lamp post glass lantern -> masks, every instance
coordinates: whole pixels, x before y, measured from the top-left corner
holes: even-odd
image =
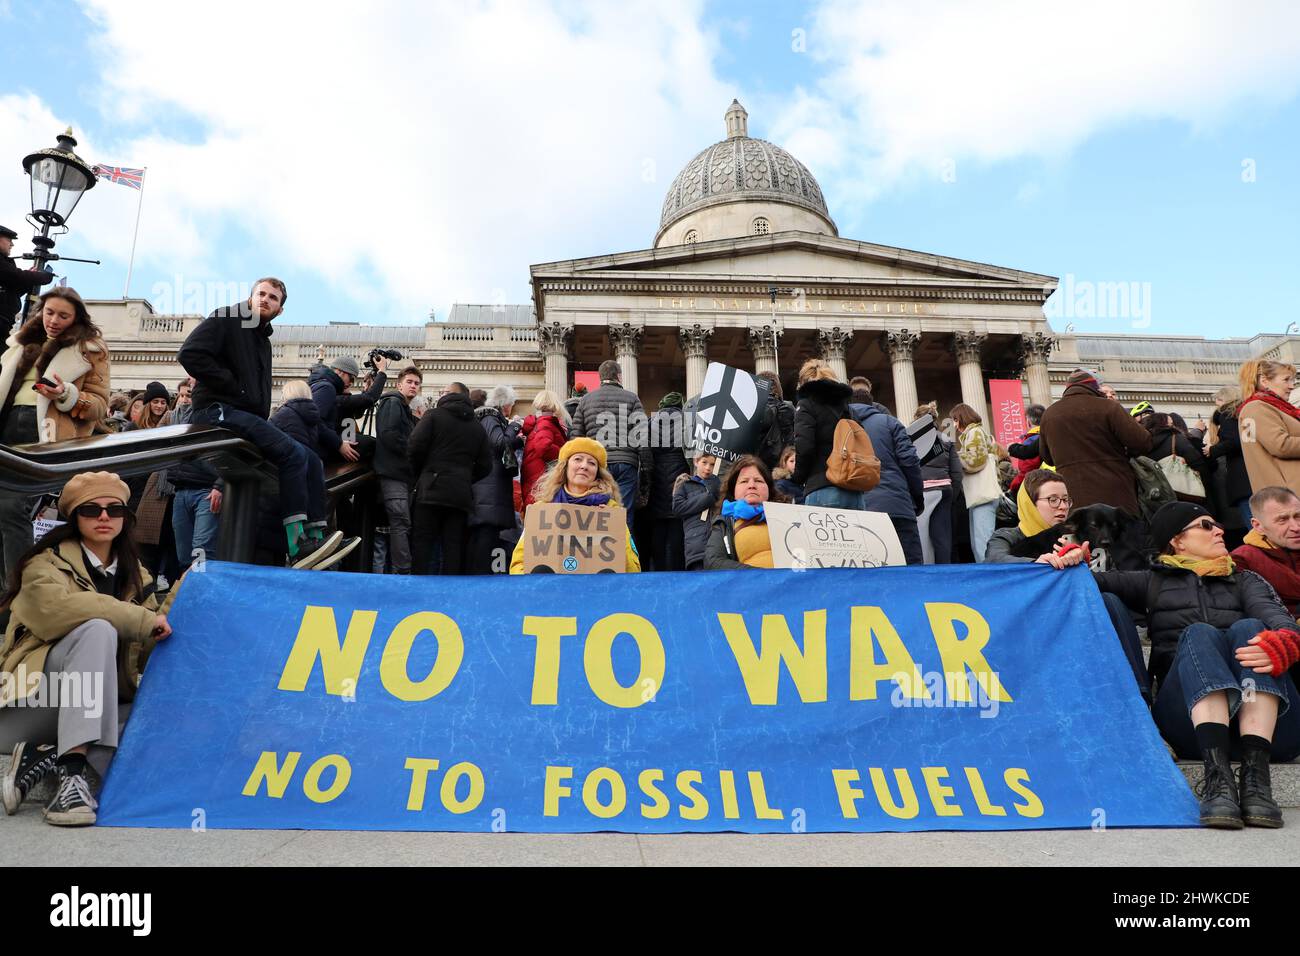
[[[67,222],[83,194],[94,186],[97,180],[93,168],[73,152],[77,143],[69,126],[66,132],[57,137],[57,145],[27,155],[22,162],[30,181],[31,211],[29,221],[41,231],[33,238],[35,267],[40,269],[51,257],[54,241],[50,236],[52,230],[62,233],[67,231]]]
[[[93,169],[72,151],[77,144],[70,129],[58,137],[58,145],[29,154],[22,162],[30,181],[32,218],[41,226],[64,227],[83,194],[95,185],[96,179]]]

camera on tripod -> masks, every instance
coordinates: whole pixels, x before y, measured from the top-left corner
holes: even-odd
[[[390,363],[401,361],[403,357],[401,352],[393,349],[374,348],[369,353],[364,363],[364,367],[373,371],[377,370],[375,363],[376,357],[383,357]]]

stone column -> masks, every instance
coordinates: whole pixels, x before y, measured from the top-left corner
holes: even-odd
[[[1030,403],[1046,406],[1051,404],[1051,389],[1048,371],[1048,361],[1051,351],[1057,346],[1057,340],[1052,336],[1042,333],[1029,333],[1021,335],[1021,352],[1024,363]]]
[[[638,385],[638,359],[643,333],[643,327],[626,323],[611,325],[608,331],[615,358],[620,366],[623,387],[635,394],[639,394]]]
[[[687,400],[697,397],[702,389],[708,363],[707,346],[714,329],[696,324],[679,327],[678,332],[679,341],[686,358],[687,386]]]
[[[972,331],[962,331],[954,333],[953,349],[958,361],[958,369],[963,402],[973,408],[980,416],[985,425],[989,425],[989,420],[983,375],[981,365],[981,347],[987,336],[983,333]]]
[[[538,342],[544,361],[545,388],[553,392],[563,401],[569,396],[568,379],[568,352],[574,333],[574,326],[553,322],[548,325],[538,324]]]
[[[913,362],[913,352],[920,340],[920,335],[905,328],[884,332],[886,351],[890,358],[894,390],[894,413],[899,420],[908,424],[920,403],[918,395]]]
[[[848,378],[846,363],[846,354],[848,346],[854,334],[854,330],[836,326],[829,329],[817,329],[817,335],[818,347],[820,355],[831,367],[840,381],[847,382]]]
[[[765,325],[760,327],[748,327],[747,332],[748,344],[755,358],[754,373],[769,372],[779,375],[777,355],[780,333],[770,325]]]

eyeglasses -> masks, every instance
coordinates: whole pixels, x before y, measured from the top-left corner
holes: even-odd
[[[125,518],[129,512],[128,505],[116,503],[105,506],[93,503],[80,504],[74,511],[75,515],[91,520],[99,518],[105,512],[111,519]]]
[[[1072,506],[1072,499],[1069,495],[1064,496],[1058,495],[1050,495],[1045,498],[1038,499],[1038,501],[1046,501],[1050,507],[1055,508],[1064,507],[1068,508]]]
[[[1210,532],[1216,529],[1223,531],[1225,526],[1207,517],[1202,518],[1183,529],[1183,531],[1189,531],[1195,529],[1199,529],[1208,532]]]

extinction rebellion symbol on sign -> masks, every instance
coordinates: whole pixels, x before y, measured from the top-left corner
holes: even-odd
[[[698,450],[730,461],[757,450],[762,417],[771,389],[770,381],[719,363],[710,363],[707,368],[702,389],[695,408],[692,444]]]

